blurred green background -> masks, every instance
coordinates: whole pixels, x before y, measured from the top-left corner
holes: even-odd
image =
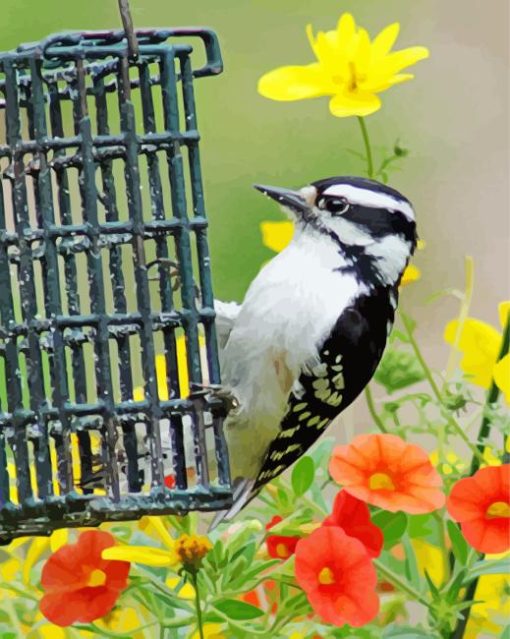
[[[337,119],[330,116],[325,99],[280,104],[263,98],[256,93],[257,80],[263,73],[279,65],[311,63],[312,55],[304,33],[305,25],[311,21],[315,29],[333,29],[341,12],[348,10],[373,35],[392,21],[402,22],[397,48],[418,44],[429,46],[432,58],[415,66],[416,80],[382,94],[384,109],[366,119],[375,147],[390,147],[397,138],[412,151],[401,172],[393,174],[392,184],[403,191],[416,205],[421,236],[428,246],[416,259],[423,272],[422,281],[405,291],[404,304],[416,306],[437,289],[463,284],[463,254],[475,256],[477,281],[473,313],[496,324],[496,304],[509,290],[508,109],[507,51],[509,2],[502,0],[481,3],[474,0],[424,0],[412,2],[405,0],[292,0],[130,0],[136,27],[199,24],[213,27],[219,34],[225,65],[224,75],[196,82],[207,208],[211,222],[210,237],[216,296],[225,299],[240,299],[262,263],[273,254],[261,244],[260,221],[284,219],[276,207],[251,188],[254,182],[297,187],[320,177],[361,172],[363,166],[344,149],[362,147],[358,127],[354,119]],[[61,30],[115,28],[120,25],[116,0],[89,0],[85,2],[54,0],[1,0],[0,48],[4,50]],[[456,311],[456,303],[449,301],[439,305],[421,307],[419,318],[428,338],[428,349],[434,351],[444,324]]]

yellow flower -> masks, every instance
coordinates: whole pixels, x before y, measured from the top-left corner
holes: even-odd
[[[177,540],[175,546],[175,551],[184,568],[191,571],[196,571],[201,565],[202,560],[211,549],[212,545],[207,537],[199,535],[192,535],[182,534]]]
[[[425,575],[425,570],[433,583],[439,587],[443,582],[446,574],[445,559],[441,549],[428,542],[421,539],[412,539],[411,544],[414,550],[416,558],[418,570],[421,575]]]
[[[176,552],[175,547],[176,543],[159,517],[154,516],[141,518],[143,523],[141,527],[148,527],[151,531],[155,532],[163,543],[165,549],[157,548],[150,546],[119,545],[105,549],[102,554],[103,559],[125,561],[157,567],[173,567],[179,564],[179,558]]]
[[[279,101],[291,101],[323,96],[332,96],[329,105],[331,114],[338,117],[366,116],[378,110],[382,103],[376,94],[413,78],[412,74],[400,72],[405,68],[429,56],[428,48],[418,46],[391,52],[400,30],[399,23],[391,24],[381,31],[372,42],[367,31],[357,26],[351,14],[345,12],[340,18],[336,30],[321,32],[314,36],[310,24],[306,29],[309,42],[318,62],[303,66],[287,66],[278,68],[266,74],[259,79],[258,90],[262,96]]]
[[[165,549],[148,546],[120,545],[105,549],[102,554],[103,559],[125,561],[157,567],[175,567],[180,564],[189,571],[195,571],[200,567],[202,559],[212,547],[211,542],[205,536],[181,534],[175,541],[159,517],[144,517],[144,526],[151,526],[164,544]]]
[[[222,631],[222,625],[215,623],[206,623],[203,627],[203,633],[204,639],[227,639],[226,635]],[[200,639],[200,635],[198,631],[192,634],[190,639]]]
[[[462,370],[469,378],[472,383],[482,387],[488,389],[494,380],[505,396],[506,400],[510,403],[510,355],[506,355],[497,363],[502,341],[502,334],[492,326],[480,320],[473,318],[466,318],[460,335],[457,339],[458,326],[459,322],[455,320],[449,322],[445,329],[444,338],[446,342],[456,347],[463,355],[460,364]],[[499,313],[501,325],[505,326],[510,310],[510,300],[499,304]]]
[[[285,249],[292,240],[294,229],[294,225],[292,221],[262,221],[260,225],[262,236],[262,241],[265,246],[277,253]],[[401,282],[401,286],[404,286],[420,279],[421,275],[421,271],[414,264],[409,264],[404,272]],[[421,250],[425,245],[423,241],[418,241],[417,249]]]
[[[486,635],[481,632],[490,632],[497,636],[501,636],[503,628],[508,622],[510,615],[510,577],[506,574],[488,574],[480,577],[474,598],[477,603],[473,604],[468,625],[466,629],[465,639],[475,639]],[[501,559],[510,557],[509,552],[499,555],[488,555],[486,559]]]

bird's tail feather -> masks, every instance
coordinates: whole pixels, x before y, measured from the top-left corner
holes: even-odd
[[[234,482],[233,500],[233,504],[229,509],[218,512],[214,518],[209,528],[209,532],[213,530],[224,520],[228,521],[235,517],[240,511],[246,505],[255,497],[257,493],[252,491],[255,481],[254,479],[241,479]]]

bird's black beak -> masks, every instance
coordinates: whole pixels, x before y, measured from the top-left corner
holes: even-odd
[[[310,206],[299,191],[295,191],[285,188],[261,185],[254,184],[254,187],[265,195],[275,200],[282,206],[287,208],[301,216],[310,211]]]

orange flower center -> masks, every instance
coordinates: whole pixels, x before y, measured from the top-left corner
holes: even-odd
[[[488,508],[486,512],[487,517],[492,518],[510,518],[510,504],[502,501],[498,501],[491,504]]]
[[[276,553],[279,557],[284,558],[286,558],[290,556],[290,554],[286,545],[282,543],[280,543],[276,545]]]
[[[369,479],[369,488],[372,490],[395,490],[395,486],[391,478],[388,474],[384,473],[376,472],[371,475]]]
[[[320,572],[318,576],[318,580],[321,585],[331,585],[335,583],[335,577],[333,571],[328,567],[324,567]]]
[[[87,583],[87,587],[96,587],[103,586],[106,582],[106,576],[105,572],[99,569],[95,569],[91,571]]]

